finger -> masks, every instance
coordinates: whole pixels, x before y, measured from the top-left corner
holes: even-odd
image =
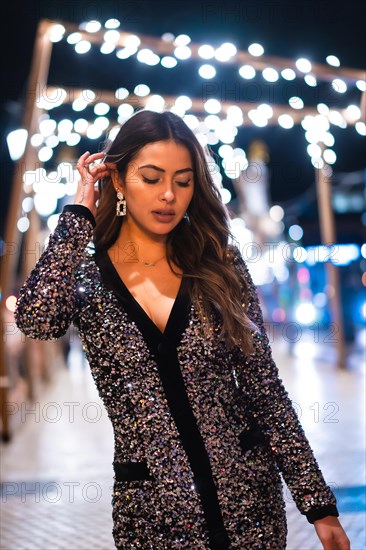
[[[88,162],[89,160],[92,161],[93,161],[101,158],[105,156],[105,153],[103,152],[99,152],[97,153],[89,154]]]
[[[83,172],[81,171],[85,170],[89,173],[91,172],[90,171],[89,167],[92,163],[97,161],[104,157],[105,155],[103,152],[99,153],[90,154],[90,153],[91,152],[87,151],[81,155],[77,162],[76,167],[82,176],[84,176]]]
[[[89,151],[85,151],[80,157],[80,160],[84,160],[90,156],[90,152]]]
[[[89,174],[94,178],[99,179],[107,176],[110,175],[110,170],[105,167],[105,165],[96,165],[98,166],[94,166],[89,169]]]
[[[85,163],[85,166],[89,174],[94,174],[98,171],[104,170],[105,168],[105,166],[104,165],[99,163],[97,164],[89,163]]]
[[[87,150],[84,154],[79,157],[76,167],[77,165],[77,169],[78,168],[82,167],[86,160],[90,155],[90,152],[88,151]]]
[[[96,180],[96,181],[100,180],[109,176],[109,172],[101,172],[100,174],[99,172],[97,176],[95,176]]]
[[[85,164],[86,166],[92,164],[97,161],[101,159],[105,156],[105,153],[101,152],[102,153],[98,153],[90,154],[85,160]]]

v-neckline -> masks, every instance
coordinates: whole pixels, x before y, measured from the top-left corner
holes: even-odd
[[[123,299],[124,305],[128,302],[131,307],[130,311],[137,314],[137,324],[140,324],[140,328],[143,329],[143,325],[147,323],[154,332],[156,336],[174,338],[177,336],[176,332],[177,324],[182,319],[176,319],[176,314],[182,313],[184,308],[187,314],[187,308],[185,288],[185,278],[182,277],[179,288],[168,317],[165,327],[163,331],[159,328],[127,287],[114,265],[109,255],[107,250],[96,251],[96,259],[99,267],[106,270],[105,272],[107,281],[118,297]]]

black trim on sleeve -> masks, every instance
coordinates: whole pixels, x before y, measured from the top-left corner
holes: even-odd
[[[80,205],[70,204],[63,207],[63,213],[66,212],[72,212],[76,214],[78,214],[84,217],[90,221],[93,226],[94,229],[96,225],[95,217],[90,210],[90,209],[82,205]]]
[[[325,518],[327,516],[332,516],[337,517],[340,515],[336,506],[331,504],[325,506],[314,508],[305,514],[309,523],[313,524],[315,522],[314,521]]]

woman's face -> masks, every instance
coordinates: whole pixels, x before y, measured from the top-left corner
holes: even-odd
[[[115,186],[122,190],[126,200],[127,210],[126,221],[130,228],[134,227],[145,234],[154,237],[165,237],[177,226],[184,216],[192,198],[194,189],[194,177],[193,166],[189,150],[184,145],[168,140],[148,144],[142,148],[134,159],[129,163],[124,181],[114,180]]]

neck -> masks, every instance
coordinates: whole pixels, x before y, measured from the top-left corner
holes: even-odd
[[[152,260],[152,261],[165,255],[167,235],[149,235],[134,224],[129,223],[127,219],[123,222],[119,235],[115,244],[121,249],[125,250],[128,255],[132,255],[137,259]]]

